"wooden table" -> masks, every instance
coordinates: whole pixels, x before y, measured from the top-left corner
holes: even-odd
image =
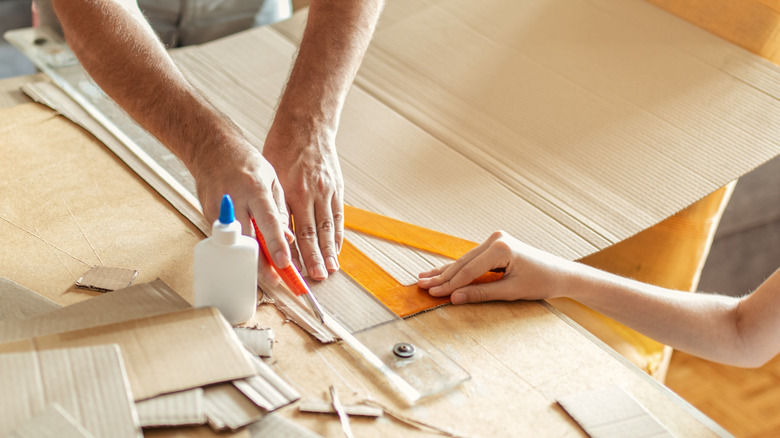
[[[272,305],[262,305],[253,320],[275,330],[274,367],[309,400],[327,400],[328,387],[335,384],[345,404],[370,398],[407,415],[467,436],[510,436],[523,435],[554,436],[584,434],[556,403],[559,397],[614,385],[622,386],[677,436],[709,436],[726,433],[717,425],[543,302],[517,302],[443,307],[412,318],[407,322],[472,374],[472,379],[454,390],[408,408],[384,390],[340,345],[322,345],[284,318]],[[192,301],[192,250],[203,235],[89,134],[46,109],[18,107],[0,115],[5,124],[11,115],[26,114],[1,137],[0,224],[0,274],[66,306],[95,294],[73,288],[74,281],[93,264],[139,269],[138,283],[161,278],[186,299]],[[428,435],[385,417],[378,420],[352,420],[356,436],[416,436]],[[299,413],[293,406],[282,409],[282,414],[323,436],[341,436],[340,425],[335,417]]]

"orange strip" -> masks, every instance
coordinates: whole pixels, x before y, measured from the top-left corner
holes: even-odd
[[[349,242],[345,240],[339,256],[341,269],[400,317],[410,316],[450,302],[449,297],[434,297],[416,285],[404,286]],[[345,227],[394,242],[410,246],[455,259],[461,256],[477,245],[473,242],[407,223],[368,211],[345,205]],[[503,274],[487,273],[475,281],[475,283],[494,281],[501,278]]]

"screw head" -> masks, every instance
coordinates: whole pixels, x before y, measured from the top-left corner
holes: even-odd
[[[396,344],[393,348],[393,353],[397,356],[401,358],[409,358],[415,355],[416,350],[413,344],[402,342]]]

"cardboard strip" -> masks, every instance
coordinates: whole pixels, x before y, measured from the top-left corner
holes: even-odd
[[[142,427],[181,426],[197,425],[206,423],[203,392],[201,387],[190,390],[167,394],[141,401],[136,403],[136,407]]]
[[[282,416],[274,414],[271,414],[266,416],[258,422],[252,424],[248,429],[252,438],[321,438],[321,435],[315,433]]]
[[[0,321],[19,320],[36,316],[61,308],[58,304],[10,280],[0,277]]]
[[[674,436],[659,421],[628,393],[620,387],[612,387],[604,389],[596,390],[564,397],[557,401],[574,420],[578,422],[591,438],[614,438],[630,436],[639,438],[646,437],[670,437]]]
[[[141,437],[141,432],[128,383],[128,379],[119,349],[116,345],[101,345],[90,347],[0,354],[0,385],[3,395],[0,399],[0,435],[17,427],[23,422],[44,411],[52,403],[56,402],[90,433],[97,437]]]
[[[0,345],[0,351],[12,352],[54,349],[115,343],[120,346],[135,400],[142,400],[162,394],[194,388],[209,384],[244,378],[255,374],[255,369],[231,327],[215,308],[197,308],[123,322],[67,332],[47,335]]]
[[[17,321],[0,321],[0,343],[26,338],[86,328],[151,316],[188,308],[191,306],[161,280],[157,279],[153,282],[135,285],[113,293],[99,296],[37,316]]]
[[[267,364],[257,357],[252,357],[251,360],[255,368],[257,375],[243,379],[233,381],[233,385],[247,397],[258,406],[263,408],[267,411],[273,411],[289,404],[299,399],[300,395],[295,389],[273,371]]]

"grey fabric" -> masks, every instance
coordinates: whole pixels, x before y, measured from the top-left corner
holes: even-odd
[[[152,27],[166,46],[171,47],[186,45],[199,44],[244,30],[254,26],[269,24],[289,17],[291,12],[291,0],[139,0],[138,4]],[[50,0],[36,0],[40,24],[48,26],[62,34],[62,28],[53,10]]]

